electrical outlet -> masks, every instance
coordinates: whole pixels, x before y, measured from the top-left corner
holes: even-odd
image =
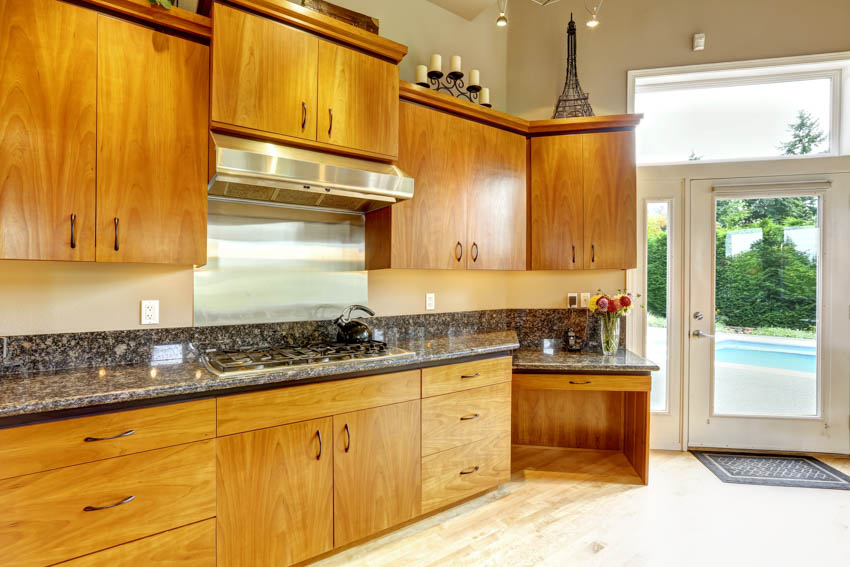
[[[435,293],[426,293],[426,310],[431,311],[435,310]]]
[[[582,308],[587,308],[589,305],[589,303],[591,295],[589,292],[582,292],[581,295],[581,302],[580,304]]]
[[[575,308],[579,307],[578,300],[578,293],[574,292],[570,292],[569,294],[568,292],[568,305],[567,303],[568,308]]]
[[[159,300],[141,300],[141,325],[152,325],[159,324]]]

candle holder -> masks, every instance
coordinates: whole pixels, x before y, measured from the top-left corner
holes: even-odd
[[[449,72],[445,77],[441,71],[430,70],[428,73],[429,84],[417,83],[421,86],[428,88],[432,88],[438,92],[442,91],[452,96],[470,101],[475,103],[482,88],[480,85],[466,85],[463,80],[464,74],[459,71]],[[483,105],[488,107],[491,105]]]

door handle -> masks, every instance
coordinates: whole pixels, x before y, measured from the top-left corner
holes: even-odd
[[[591,245],[592,253],[592,262],[595,263],[595,244],[592,243]]]
[[[83,442],[96,442],[101,441],[112,440],[127,437],[132,435],[137,432],[133,429],[121,433],[113,436],[107,437],[85,437]]]
[[[576,254],[575,256],[576,247],[574,243],[572,246],[572,263],[575,263],[576,259]]]
[[[323,444],[321,432],[322,431],[318,430],[316,432],[318,439],[319,446],[318,451],[316,458],[316,460],[320,460],[322,455],[323,449]]]
[[[696,338],[708,338],[712,339],[716,337],[715,336],[710,334],[708,334],[700,330],[696,330],[692,332],[692,336]]]
[[[476,262],[478,257],[478,246],[476,242],[473,242],[472,249],[472,258],[473,262]]]
[[[306,126],[307,114],[307,107],[306,102],[302,102],[302,114],[301,129],[304,130]]]
[[[329,123],[328,136],[330,137],[332,133],[333,123],[333,112],[332,108],[329,108]]]
[[[76,247],[75,225],[76,223],[76,214],[72,213],[70,216],[70,248],[75,249]]]
[[[456,259],[459,263],[461,261],[463,252],[463,248],[462,243],[458,241],[455,248],[456,255]]]
[[[115,230],[114,239],[114,250],[119,252],[119,218],[115,216],[114,221],[114,232]]]
[[[350,429],[348,424],[346,423],[344,427],[344,428],[346,435],[346,442],[344,448],[345,453],[349,452],[351,445],[351,434]]]

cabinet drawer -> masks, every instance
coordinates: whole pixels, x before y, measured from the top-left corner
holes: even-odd
[[[111,413],[0,430],[0,479],[68,466],[215,437],[215,399]]]
[[[69,467],[0,481],[0,547],[3,551],[3,564],[7,567],[42,566],[69,559],[213,517],[216,511],[214,439],[195,443]]]
[[[92,554],[62,564],[62,567],[131,567],[135,566],[156,567],[216,567],[216,527],[214,518],[204,521]]]
[[[548,390],[629,391],[649,392],[651,388],[651,376],[647,375],[590,375],[568,374],[514,374],[513,379],[514,387],[525,389]]]
[[[422,513],[426,513],[493,487],[510,479],[510,464],[511,442],[509,433],[432,455],[422,459]]]
[[[490,437],[509,433],[511,426],[511,383],[498,384],[425,399],[422,406],[422,452],[425,456]]]
[[[217,398],[218,436],[228,435],[261,428],[270,427],[418,399],[420,395],[420,370],[402,372],[297,386]]]
[[[428,397],[460,391],[503,382],[511,381],[512,365],[512,356],[498,358],[422,369],[422,397]]]

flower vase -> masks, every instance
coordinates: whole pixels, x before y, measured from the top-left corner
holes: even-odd
[[[616,354],[619,346],[620,326],[620,317],[612,316],[608,314],[604,314],[600,316],[600,330],[602,350],[604,355],[608,356]]]

